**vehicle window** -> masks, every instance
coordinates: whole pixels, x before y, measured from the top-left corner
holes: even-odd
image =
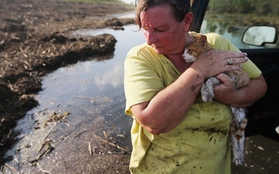
[[[242,37],[246,29],[251,26],[272,26],[276,27],[278,33],[279,27],[279,1],[277,0],[261,1],[263,0],[210,0],[205,15],[201,28],[201,33],[206,33],[213,32],[218,33],[222,35],[229,40],[240,49],[247,48],[278,48],[278,39],[277,43],[269,44],[262,46],[253,46],[246,44],[242,43]],[[267,34],[267,32],[264,33]]]

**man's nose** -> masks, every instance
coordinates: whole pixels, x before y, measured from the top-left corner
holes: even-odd
[[[157,39],[156,34],[153,32],[147,31],[149,32],[146,31],[145,33],[146,41],[148,45],[151,45],[155,43]]]

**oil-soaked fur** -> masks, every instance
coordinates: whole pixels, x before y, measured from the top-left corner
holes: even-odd
[[[246,112],[244,108],[236,108],[231,106],[233,117],[233,121],[232,121],[230,130],[231,134],[231,142],[234,156],[233,160],[237,166],[244,162],[244,144],[245,140],[244,131],[247,124],[247,120],[245,116]],[[190,45],[186,47],[183,56],[186,62],[194,62],[198,57],[201,53],[206,52],[212,49],[208,44],[206,36],[198,33],[192,33],[194,37],[194,42]],[[215,77],[209,77],[203,84],[201,90],[201,94],[203,102],[211,102],[214,97],[214,89],[216,85],[220,84],[220,81]],[[235,82],[236,88],[240,88],[246,86],[249,82],[249,77],[242,69],[238,70],[226,72],[226,74],[230,76],[233,80]]]

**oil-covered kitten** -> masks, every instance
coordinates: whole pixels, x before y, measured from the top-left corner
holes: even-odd
[[[247,120],[245,116],[245,108],[237,108],[230,106],[233,114],[233,121],[231,125],[231,143],[233,148],[234,156],[233,162],[237,165],[244,163],[244,153],[243,155],[244,147],[244,142],[245,140],[244,131],[247,124]],[[208,45],[206,36],[198,33],[192,33],[194,37],[194,41],[188,46],[185,49],[183,56],[186,62],[195,62],[199,55],[203,53],[211,50],[212,48]],[[214,87],[221,82],[215,77],[210,77],[204,82],[201,91],[201,95],[204,102],[211,102],[214,97]],[[246,86],[249,82],[249,77],[247,73],[241,69],[227,72],[225,73],[232,78],[235,83],[236,88],[240,88]]]

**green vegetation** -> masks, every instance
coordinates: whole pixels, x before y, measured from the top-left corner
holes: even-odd
[[[279,30],[279,0],[271,0],[267,1],[259,0],[210,0],[209,5],[206,12],[205,17],[207,28],[210,32],[217,32],[222,34],[228,31],[236,33],[242,31],[249,26],[258,25],[276,26]]]
[[[134,6],[130,4],[125,3],[120,0],[50,0],[53,1],[58,1],[69,2],[73,2],[80,3],[78,2],[89,3],[101,4],[110,5],[118,5],[124,7],[128,9],[134,10]]]
[[[260,0],[210,0],[209,7],[211,9],[218,10],[215,12],[224,13],[240,13],[244,14],[251,13],[255,13],[259,15],[279,15],[279,1],[277,0],[270,0],[266,1]]]
[[[92,3],[107,4],[125,4],[125,3],[119,0],[59,0],[59,1],[74,2],[85,2]]]
[[[263,0],[210,0],[208,8],[206,14],[205,18],[209,21],[216,21],[224,23],[228,25],[232,24],[241,26],[262,25],[270,25],[279,27],[279,1],[277,0],[261,1]]]

